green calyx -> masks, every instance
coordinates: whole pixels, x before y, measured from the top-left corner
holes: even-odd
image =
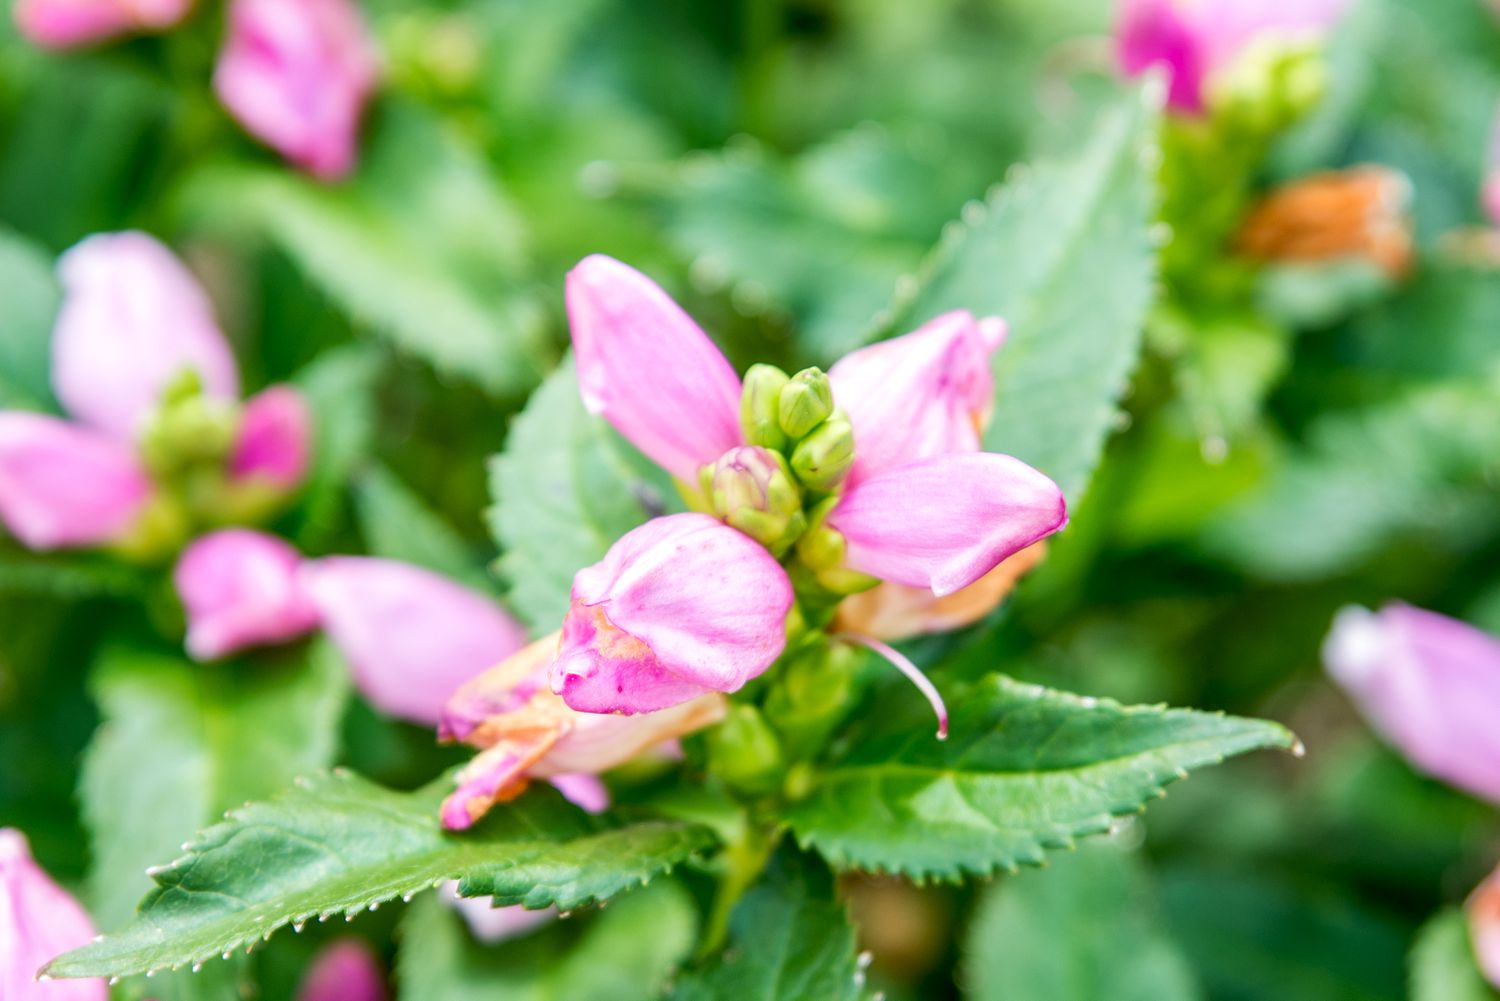
[[[806,760],[816,754],[852,708],[859,694],[855,682],[858,655],[848,646],[825,641],[809,644],[789,657],[771,685],[763,707],[764,716],[780,736],[785,754],[790,761]]]
[[[783,456],[764,447],[746,446],[729,451],[711,467],[705,467],[701,485],[715,515],[763,544],[779,557],[786,552],[806,528],[802,491]]]
[[[148,470],[159,481],[178,477],[195,468],[222,465],[232,450],[238,422],[237,407],[203,395],[201,382],[195,370],[187,369],[164,392],[161,405],[148,421],[139,440],[140,455]]]
[[[836,412],[795,445],[790,458],[791,469],[808,489],[823,493],[832,492],[840,486],[853,465],[855,454],[853,429],[848,419],[840,412]]]
[[[781,431],[791,440],[801,439],[809,435],[834,413],[832,386],[828,376],[818,368],[807,368],[791,377],[780,393],[778,404],[778,421]]]
[[[785,771],[785,760],[780,742],[775,732],[756,707],[742,702],[730,705],[725,719],[707,734],[707,746],[710,769],[732,789],[748,795],[764,795],[774,792],[781,784]]]
[[[789,444],[788,437],[781,429],[779,421],[779,402],[782,391],[789,383],[789,377],[777,367],[767,364],[758,364],[751,367],[744,377],[740,411],[740,423],[747,443],[778,451],[784,450]]]
[[[846,415],[836,409],[831,383],[825,372],[813,367],[789,376],[773,365],[757,364],[745,374],[739,418],[746,442],[787,456],[792,473],[803,488],[814,493],[830,493],[839,488],[853,463],[855,451],[853,431]]]

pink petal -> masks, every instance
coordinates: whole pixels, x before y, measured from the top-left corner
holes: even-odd
[[[1172,109],[1195,115],[1203,110],[1203,81],[1206,70],[1203,43],[1196,23],[1176,0],[1124,0],[1120,5],[1115,34],[1118,60],[1122,71],[1128,76],[1136,76],[1155,66],[1162,66],[1170,76],[1168,103]]]
[[[8,1001],[107,1001],[109,991],[103,979],[36,981],[36,972],[60,954],[89,943],[96,932],[85,910],[33,861],[26,839],[18,829],[0,829],[0,997]]]
[[[267,388],[249,399],[243,409],[230,464],[230,475],[237,479],[262,479],[278,489],[291,490],[301,483],[309,464],[311,444],[311,416],[302,395],[290,386],[279,385]]]
[[[359,8],[349,0],[232,0],[226,39],[214,76],[214,89],[222,103],[246,130],[298,166],[321,179],[337,179],[350,173],[356,160],[358,127],[364,107],[377,82],[377,57]]]
[[[785,644],[785,619],[793,600],[789,578],[769,552],[748,537],[704,514],[678,514],[652,520],[628,533],[613,545],[601,562],[575,575],[572,607],[564,623],[562,643],[551,671],[552,688],[575,710],[598,713],[650,712],[686,701],[706,691],[732,692],[765,670],[781,653]]]
[[[22,35],[34,44],[48,48],[69,48],[140,30],[159,30],[170,27],[182,19],[191,7],[191,0],[18,0],[14,9],[15,22]]]
[[[994,389],[990,357],[1004,339],[1005,327],[999,319],[977,323],[969,313],[960,311],[942,315],[910,334],[854,351],[835,364],[829,372],[836,404],[847,412],[855,432],[855,463],[846,482],[846,488],[869,476],[939,454],[978,451],[982,432],[992,406]]]
[[[1462,622],[1402,604],[1390,604],[1376,614],[1357,607],[1346,608],[1337,615],[1323,650],[1328,673],[1350,694],[1373,726],[1418,768],[1461,789],[1500,805],[1500,670],[1500,641]]]
[[[146,418],[158,407],[164,391],[187,370],[197,370],[207,396],[228,400],[238,399],[238,371],[231,350],[217,324],[210,301],[189,271],[159,242],[144,233],[126,232],[91,236],[62,255],[58,268],[64,295],[52,342],[52,378],[57,397],[75,418],[122,439],[132,441]]]
[[[215,659],[247,647],[283,642],[311,631],[318,625],[318,612],[304,592],[299,575],[302,557],[291,545],[269,534],[243,529],[227,529],[198,538],[183,554],[174,570],[174,583],[188,615],[186,646],[192,657],[201,660]]]
[[[588,812],[597,814],[609,809],[610,799],[608,789],[597,775],[586,772],[553,775],[549,781],[569,801]]]
[[[297,1001],[383,1001],[387,996],[383,971],[370,947],[362,941],[354,938],[344,938],[325,946],[315,957],[298,990]]]
[[[524,630],[493,601],[426,569],[397,561],[362,557],[330,557],[303,566],[304,585],[321,615],[324,628],[350,664],[359,689],[374,706],[391,715],[432,726],[440,719],[445,702],[461,685],[520,648],[525,642]]]
[[[593,255],[580,262],[567,276],[566,298],[581,394],[587,411],[605,418],[647,456],[684,482],[695,482],[698,468],[743,442],[738,417],[740,382],[732,367],[709,338],[665,292],[639,272],[607,256]]]
[[[101,434],[57,418],[25,412],[0,412],[0,519],[16,538],[33,550],[105,544],[116,539],[131,527],[152,492],[151,482],[127,446]]]
[[[1473,892],[1466,905],[1471,944],[1477,962],[1484,975],[1491,985],[1500,990],[1500,868],[1496,868]]]
[[[941,597],[977,581],[1007,557],[1063,527],[1067,519],[1065,502],[1057,486],[1043,474],[1013,457],[981,452],[939,456],[871,477],[846,493],[828,516],[827,523],[844,535],[847,543],[846,565],[854,570],[896,583],[928,588]]]
[[[491,897],[462,897],[457,894],[458,881],[448,881],[439,891],[442,899],[460,913],[476,941],[491,945],[520,936],[556,919],[557,915],[555,908],[531,910],[519,905],[494,907]]]

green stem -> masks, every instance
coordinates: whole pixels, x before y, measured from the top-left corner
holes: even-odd
[[[782,831],[780,827],[763,827],[748,819],[740,837],[728,845],[723,857],[726,864],[716,892],[699,951],[699,958],[706,958],[722,949],[727,938],[730,914],[744,892],[757,881],[767,864]]]

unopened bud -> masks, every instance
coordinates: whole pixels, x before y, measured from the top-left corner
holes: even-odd
[[[799,481],[809,489],[820,492],[832,491],[839,486],[853,465],[855,452],[854,431],[848,419],[840,412],[833,415],[797,444],[791,455],[790,464]]]
[[[780,454],[761,447],[745,446],[730,451],[718,460],[707,483],[714,514],[736,528],[760,542],[778,556],[785,552],[807,526],[802,507],[802,494],[784,458]]]
[[[743,704],[732,705],[724,721],[707,734],[710,769],[730,787],[744,793],[759,795],[774,791],[781,782],[785,765],[782,749],[775,733],[755,707]]]
[[[847,645],[822,642],[807,647],[790,660],[778,674],[765,703],[764,716],[781,736],[786,755],[793,761],[812,757],[820,750],[833,730],[844,720],[856,697],[855,670],[859,654]]]
[[[233,405],[194,392],[178,396],[170,391],[163,407],[149,420],[141,435],[139,446],[143,461],[152,474],[161,479],[170,478],[191,467],[202,464],[220,464],[227,458],[234,444],[237,420]]]
[[[789,377],[777,367],[767,364],[755,364],[747,371],[744,378],[740,409],[740,423],[747,443],[779,451],[786,447],[788,440],[779,423],[779,402],[782,391],[788,385]]]
[[[780,392],[778,408],[778,420],[781,430],[792,440],[804,438],[834,413],[832,386],[828,376],[818,368],[807,368],[794,375]]]
[[[1212,83],[1212,100],[1214,105],[1240,126],[1265,135],[1284,129],[1319,103],[1327,90],[1327,68],[1323,45],[1319,41],[1270,34],[1251,43]]]
[[[868,590],[880,584],[878,579],[845,567],[847,545],[844,536],[823,520],[837,502],[837,498],[829,498],[811,511],[810,526],[797,541],[796,551],[799,562],[791,567],[794,582],[800,591],[811,589],[822,592],[824,597],[834,599]]]

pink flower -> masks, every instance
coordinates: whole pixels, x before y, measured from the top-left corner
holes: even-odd
[[[910,586],[927,588],[941,598],[977,581],[1007,557],[1062,528],[1067,522],[1066,506],[1058,486],[1042,474],[1012,457],[988,453],[955,453],[931,458],[872,476],[844,494],[827,517],[827,525],[841,534],[847,545],[846,566],[864,574]]]
[[[302,557],[293,547],[272,535],[244,529],[227,529],[201,537],[185,551],[174,570],[174,582],[188,617],[187,649],[195,659],[206,660],[218,658],[246,647],[283,642],[309,632],[318,626],[318,612],[304,592],[298,572]]]
[[[447,881],[439,890],[442,899],[459,913],[476,940],[487,945],[492,945],[521,936],[557,918],[556,908],[528,909],[520,905],[495,907],[490,897],[463,897],[458,894],[458,881]]]
[[[1479,967],[1490,984],[1500,990],[1500,868],[1496,868],[1472,893],[1466,906],[1471,945]]]
[[[239,377],[235,360],[215,319],[212,304],[192,275],[165,246],[142,232],[125,232],[90,236],[62,255],[58,268],[64,295],[52,341],[52,381],[57,397],[74,418],[123,441],[133,441],[146,418],[160,405],[165,390],[187,370],[197,371],[206,396],[231,401],[238,398]]]
[[[571,607],[563,626],[561,645],[550,674],[552,688],[574,710],[598,713],[643,713],[679,704],[707,691],[733,692],[769,667],[785,646],[785,621],[794,597],[786,573],[766,549],[747,536],[704,514],[677,514],[652,520],[626,534],[612,546],[602,561],[575,575]]]
[[[350,665],[359,689],[373,705],[390,715],[429,725],[437,723],[447,700],[461,685],[519,649],[525,642],[524,629],[491,600],[430,571],[398,561],[365,557],[330,557],[306,564],[301,572],[303,586],[320,615],[323,627]]]
[[[581,395],[588,412],[602,416],[652,460],[685,483],[695,483],[698,469],[744,441],[739,426],[740,379],[715,345],[666,293],[641,273],[609,257],[594,255],[583,260],[568,274],[566,296]]]
[[[1486,168],[1486,175],[1483,185],[1482,196],[1483,206],[1492,224],[1500,227],[1500,112],[1497,113],[1491,128]]]
[[[443,826],[455,830],[469,828],[496,802],[508,801],[523,792],[531,779],[548,779],[587,810],[608,805],[603,787],[583,788],[579,780],[624,763],[649,749],[718,721],[724,715],[724,697],[711,691],[662,710],[639,716],[609,715],[575,711],[547,686],[548,669],[558,650],[560,633],[529,645],[460,689],[445,708],[439,731],[440,739],[466,743],[482,750],[458,775],[457,787],[442,806]]]
[[[36,972],[56,956],[90,942],[96,932],[85,910],[33,861],[26,838],[17,829],[0,829],[0,997],[8,1001],[108,1001],[108,987],[103,979],[36,981]]]
[[[39,414],[0,411],[0,520],[21,543],[34,550],[105,544],[130,530],[151,495],[151,482],[129,447],[104,435],[57,418]]]
[[[48,48],[70,48],[129,33],[160,31],[173,26],[183,19],[191,6],[191,0],[17,0],[14,10],[15,22],[22,35],[34,44]]]
[[[299,987],[296,1001],[383,1001],[387,996],[383,972],[369,946],[359,939],[344,937],[319,950]]]
[[[1500,641],[1462,622],[1402,604],[1389,604],[1376,614],[1354,606],[1339,612],[1323,648],[1324,660],[1330,674],[1350,694],[1374,727],[1418,768],[1458,788],[1500,805],[1500,660]]]
[[[1166,68],[1170,74],[1169,106],[1179,111],[1194,114],[1204,111],[1207,85],[1212,76],[1233,62],[1251,42],[1267,34],[1320,38],[1341,15],[1349,0],[1121,0],[1116,27],[1117,54],[1123,73],[1133,77],[1158,64]]]
[[[362,16],[351,0],[232,0],[227,36],[214,77],[214,88],[223,104],[247,131],[314,176],[330,181],[347,175],[356,163],[358,123],[377,79],[377,61]]]
[[[969,313],[960,311],[941,315],[912,333],[857,350],[837,362],[829,371],[836,403],[847,412],[856,436],[855,463],[845,483],[847,489],[871,475],[939,454],[976,451],[993,405],[994,388],[990,358],[1005,338],[1005,322],[994,318],[976,322]]]
[[[239,480],[261,479],[277,489],[289,491],[298,486],[306,474],[310,459],[311,437],[311,416],[303,397],[288,385],[273,386],[250,398],[244,406],[230,462],[230,476]]]

